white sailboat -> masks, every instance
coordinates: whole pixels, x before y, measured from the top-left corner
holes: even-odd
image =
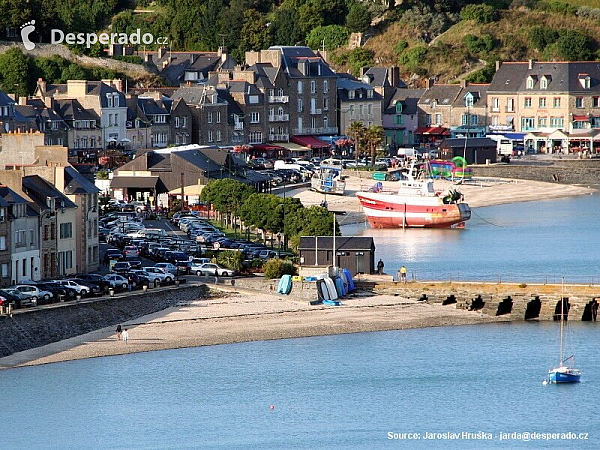
[[[559,361],[558,366],[549,370],[547,380],[544,380],[548,383],[574,383],[580,381],[581,371],[574,367],[574,354],[566,357],[564,352],[565,348],[564,343],[565,321],[565,315],[564,279],[563,284],[561,299],[559,334]]]

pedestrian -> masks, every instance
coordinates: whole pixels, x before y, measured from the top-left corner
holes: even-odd
[[[132,288],[133,280],[131,275],[129,275],[128,278],[128,289],[130,293],[132,290]]]
[[[599,304],[598,301],[594,300],[592,304],[592,309],[591,307],[592,313],[592,317],[593,321],[595,321],[597,320],[597,316]]]
[[[406,267],[403,265],[400,270],[401,278],[401,282],[406,283],[406,279],[407,271]]]
[[[120,324],[116,328],[117,340],[121,340],[122,336],[122,328]]]
[[[377,265],[377,271],[379,275],[383,274],[384,264],[384,262],[380,259]]]
[[[127,328],[126,327],[122,333],[122,339],[124,342],[128,342],[129,333]]]

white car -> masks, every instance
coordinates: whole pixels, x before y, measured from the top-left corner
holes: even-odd
[[[147,278],[149,281],[149,283],[156,285],[162,282],[166,279],[166,274],[162,272],[162,276],[158,273],[151,273],[141,269],[136,269],[138,270],[132,270],[131,272],[140,276]]]
[[[79,295],[84,296],[90,293],[90,288],[87,286],[82,285],[72,280],[57,280],[52,282],[65,286],[75,290]]]
[[[158,263],[154,265],[154,267],[163,269],[166,272],[176,275],[178,274],[178,271],[176,266],[170,263]]]
[[[37,287],[32,285],[17,285],[12,288],[18,291],[31,301],[32,305],[35,306],[43,301],[48,302],[53,296],[52,292],[41,290]]]
[[[171,282],[173,279],[173,275],[170,273],[159,267],[145,267],[144,266],[143,271],[147,273],[149,276],[154,277],[159,279],[161,283],[164,282]]]
[[[124,277],[120,275],[116,274],[105,275],[104,279],[109,283],[111,288],[118,288],[127,289],[128,285],[128,280]]]
[[[217,264],[213,263],[205,263],[197,267],[196,271],[193,270],[192,272],[200,275],[233,276],[235,273],[233,270],[227,269]]]

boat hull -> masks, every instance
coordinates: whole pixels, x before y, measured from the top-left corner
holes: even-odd
[[[357,193],[357,196],[363,207],[364,212],[372,228],[395,228],[414,227],[437,228],[450,228],[464,226],[464,222],[471,218],[471,211],[467,203],[444,204],[439,197],[428,197],[406,198],[400,196],[371,193]]]
[[[551,383],[575,383],[580,381],[581,375],[580,371],[576,369],[564,368],[558,368],[556,369],[551,369],[548,374],[548,381]]]

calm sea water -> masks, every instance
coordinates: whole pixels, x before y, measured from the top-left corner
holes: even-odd
[[[600,422],[597,381],[600,377],[600,359],[596,323],[572,323],[571,343],[584,376],[578,385],[544,386],[540,383],[557,358],[557,325],[552,323],[518,323],[368,333],[216,346],[111,357],[1,371],[3,426],[0,435],[0,449],[314,449],[459,448],[476,449],[499,448],[600,448]],[[388,270],[403,263],[420,278],[489,278],[501,274],[527,280],[542,276],[593,277],[600,281],[598,222],[600,203],[598,195],[580,198],[479,208],[465,230],[355,230],[375,237],[378,255],[384,258]],[[493,440],[410,440],[388,439],[388,433],[428,433],[491,433]],[[523,433],[587,433],[588,440],[499,440],[502,436]]]
[[[474,208],[472,218],[468,221],[465,229],[436,230],[424,229],[372,229],[364,224],[341,226],[343,235],[355,235],[374,236],[377,260],[383,258],[386,273],[394,274],[403,264],[407,267],[409,278],[413,275],[420,280],[498,280],[560,283],[563,275],[566,282],[600,283],[600,234],[597,229],[600,222],[600,195],[590,195],[581,197]]]
[[[596,381],[600,376],[600,361],[595,323],[574,323],[571,345],[578,349],[578,364],[584,373],[581,384],[543,386],[541,381],[557,357],[557,327],[551,323],[522,323],[392,331],[249,343],[147,353],[70,362],[0,372],[0,384],[4,386],[3,407],[4,426],[0,438],[0,449],[275,449],[485,448],[561,448],[596,449],[600,447],[600,422]],[[427,433],[489,432],[493,440],[388,440],[388,433]],[[572,441],[559,440],[527,442],[520,440],[500,441],[501,433],[587,433],[588,440]]]

